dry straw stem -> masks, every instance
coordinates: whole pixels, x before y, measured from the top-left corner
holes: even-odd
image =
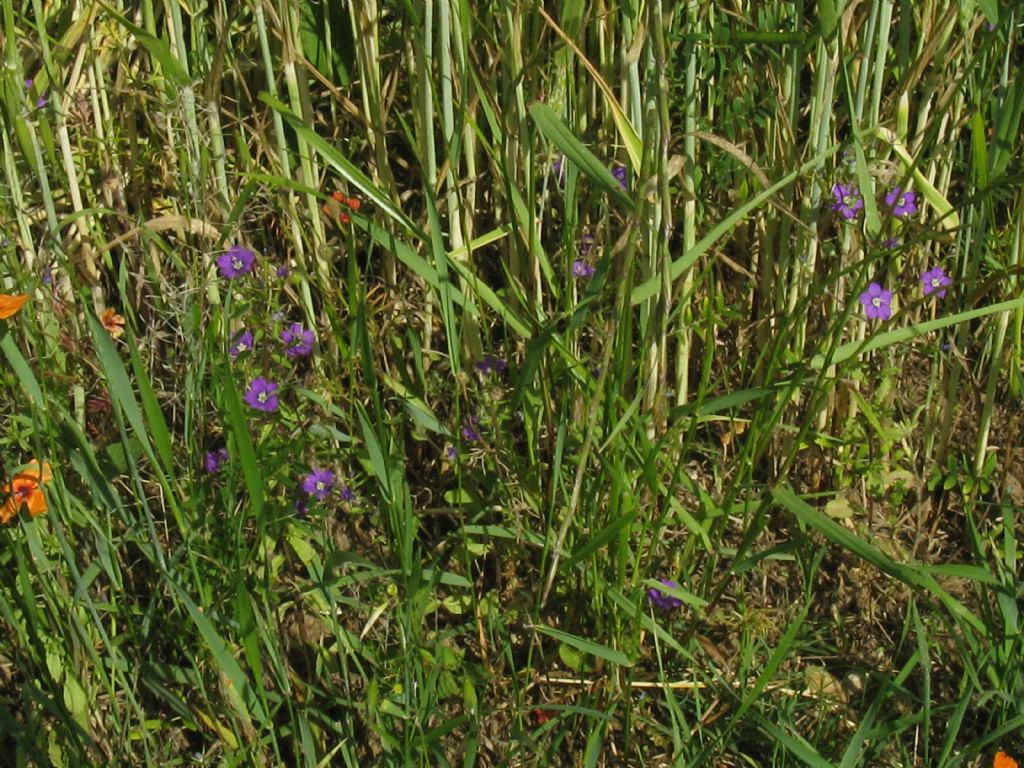
[[[635,680],[625,682],[627,688],[639,690],[705,690],[714,688],[716,684],[693,680],[680,680],[667,682]],[[840,702],[829,701],[819,692],[810,689],[799,691],[780,683],[766,685],[763,692],[773,692],[794,698],[802,698],[827,703],[834,709],[840,706]],[[582,678],[545,676],[538,681],[542,684],[570,687],[590,690],[602,683],[607,678]],[[735,689],[741,689],[754,685],[755,679],[745,681],[735,680],[728,684]],[[856,728],[856,723],[848,719],[844,719],[844,724],[850,728]]]
[[[221,232],[211,223],[175,214],[171,214],[153,218],[131,229],[123,234],[101,246],[101,251],[106,252],[136,238],[143,233],[153,233],[171,230],[182,230],[215,242],[220,238]]]

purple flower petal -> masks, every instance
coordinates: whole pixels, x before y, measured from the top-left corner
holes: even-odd
[[[903,191],[900,187],[896,187],[888,193],[885,198],[886,205],[892,210],[893,215],[903,218],[911,216],[917,213],[916,197],[916,193],[912,191]]]
[[[581,259],[578,259],[573,262],[572,269],[573,277],[577,279],[590,279],[595,273],[595,267],[586,261]]]
[[[946,287],[952,283],[951,279],[944,271],[941,267],[936,267],[921,274],[921,280],[923,287],[923,292],[926,297],[933,293],[939,298],[944,298],[946,295]]]
[[[664,592],[657,588],[653,587],[648,589],[647,594],[651,603],[660,610],[667,611],[680,607],[683,603],[680,599]],[[664,586],[674,589],[679,589],[680,585],[675,581],[664,579],[658,579]]]
[[[862,209],[864,204],[858,187],[839,183],[833,185],[832,192],[835,201],[832,206],[833,210],[838,211],[842,217],[848,220],[854,220],[857,216],[857,212]]]
[[[485,375],[494,372],[500,373],[506,370],[507,366],[506,362],[502,359],[486,353],[481,360],[475,363],[475,368]]]
[[[467,416],[464,420],[461,434],[465,440],[473,442],[479,441],[482,439],[478,430],[479,424],[479,418],[475,416]]]
[[[625,166],[617,166],[610,171],[619,183],[620,188],[623,192],[627,192],[627,172]]]
[[[206,471],[211,474],[219,472],[223,465],[229,458],[227,447],[222,447],[216,450],[207,452],[205,463]]]
[[[292,323],[289,327],[282,331],[280,335],[281,340],[286,344],[286,354],[290,357],[294,358],[308,355],[312,352],[315,340],[315,335],[313,331],[304,329],[300,323]]]
[[[217,263],[222,276],[229,279],[233,279],[251,272],[255,259],[255,253],[239,245],[234,245],[218,258]]]
[[[248,405],[254,409],[269,413],[277,412],[279,406],[279,399],[276,393],[278,388],[277,384],[262,377],[256,377],[250,384],[243,398]]]
[[[893,296],[892,292],[883,288],[880,284],[872,282],[866,291],[860,295],[859,299],[865,310],[865,314],[869,319],[888,320],[892,313],[891,304]]]
[[[249,331],[244,329],[232,335],[231,343],[228,350],[230,357],[235,358],[239,355],[249,350],[253,349],[253,334]]]
[[[315,496],[318,500],[322,501],[326,499],[333,490],[335,478],[332,471],[324,469],[314,469],[311,473],[306,476],[303,482],[303,490],[311,496]]]

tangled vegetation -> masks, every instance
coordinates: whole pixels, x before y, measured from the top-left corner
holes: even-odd
[[[0,214],[0,751],[15,766],[979,766],[1010,768],[1024,751],[1019,515],[1024,507],[1021,115],[1024,109],[1020,10],[995,0],[494,1],[164,2],[3,0],[3,177]]]

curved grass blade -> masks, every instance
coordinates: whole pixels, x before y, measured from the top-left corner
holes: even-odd
[[[244,672],[230,651],[226,643],[203,612],[199,608],[185,590],[168,577],[165,581],[175,593],[188,612],[204,640],[212,655],[228,699],[236,713],[248,724],[253,716],[265,727],[271,727],[268,717],[252,686]]]
[[[929,332],[1000,312],[1011,310],[1024,306],[1024,297],[950,315],[877,334],[863,341],[850,342],[839,346],[830,358],[820,353],[812,358],[809,364],[812,369],[819,371],[827,366],[839,363],[861,354],[910,340]]]
[[[912,173],[915,185],[920,189],[925,200],[935,209],[939,224],[948,231],[958,230],[960,226],[959,216],[952,205],[931,182],[928,178],[918,167],[916,162],[911,156],[906,148],[896,135],[887,128],[879,126],[875,130],[876,135],[890,145],[907,170]]]
[[[956,618],[961,620],[982,635],[986,634],[984,623],[958,600],[941,587],[931,574],[913,566],[897,562],[866,541],[809,505],[788,488],[774,488],[771,493],[775,501],[794,515],[800,522],[821,534],[832,543],[853,553],[880,571],[902,582],[930,593],[942,603]]]
[[[621,188],[619,182],[612,174],[603,162],[594,155],[574,134],[571,130],[549,106],[539,102],[532,105],[529,109],[531,116],[544,136],[562,152],[583,173],[602,189],[629,210],[635,209],[635,203]]]
[[[534,629],[576,649],[620,666],[631,667],[633,662],[622,652],[572,634],[541,625],[529,625]]]
[[[418,234],[421,239],[425,239],[424,233],[373,184],[371,180],[338,151],[319,135],[283,103],[268,93],[262,93],[259,98],[281,116],[300,137],[320,154],[322,158],[368,199],[406,230]]]
[[[721,238],[730,231],[744,218],[770,199],[774,195],[805,174],[819,166],[823,161],[838,151],[838,145],[828,149],[784,177],[774,184],[760,192],[735,210],[711,229],[708,233],[689,250],[670,264],[670,277],[674,282]],[[634,288],[631,294],[631,301],[634,306],[649,299],[661,290],[664,277],[659,273]]]
[[[627,117],[611,89],[602,77],[600,73],[579,48],[565,33],[551,17],[540,6],[539,11],[546,21],[574,52],[594,79],[596,84],[604,96],[617,129],[635,170],[642,166],[643,143]]]

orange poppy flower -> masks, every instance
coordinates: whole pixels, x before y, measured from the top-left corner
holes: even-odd
[[[331,194],[331,198],[322,208],[323,214],[336,219],[343,224],[347,224],[351,221],[350,216],[343,208],[346,207],[355,212],[359,211],[361,204],[358,199],[348,197],[340,191],[335,191]]]
[[[117,313],[111,308],[107,308],[99,318],[102,326],[104,327],[112,338],[119,338],[124,332],[125,318]]]
[[[1018,762],[1013,758],[1003,751],[999,751],[995,755],[993,762],[993,768],[1019,768]]]
[[[11,317],[19,311],[28,300],[30,298],[29,294],[21,294],[19,295],[0,295],[0,319],[6,319]]]
[[[40,486],[51,480],[52,476],[49,464],[32,461],[25,470],[16,474],[8,484],[4,485],[2,492],[7,498],[0,510],[0,523],[6,524],[17,515],[23,505],[27,507],[29,513],[34,517],[45,512],[47,508],[47,502]]]

